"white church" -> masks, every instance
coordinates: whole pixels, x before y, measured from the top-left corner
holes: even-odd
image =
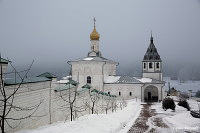
[[[99,42],[100,36],[96,30],[95,23],[94,24],[94,29],[90,35],[91,43],[91,50],[86,57],[71,61],[67,61],[71,66],[71,73],[72,79],[79,82],[78,89],[78,94],[76,100],[76,105],[80,105],[85,104],[84,101],[87,101],[89,97],[88,91],[82,91],[84,85],[89,84],[93,87],[92,88],[108,94],[116,96],[113,101],[118,100],[120,101],[128,99],[139,98],[142,102],[149,101],[161,101],[165,96],[165,92],[164,87],[165,83],[162,77],[162,61],[153,42],[153,37],[151,36],[150,44],[144,57],[142,63],[142,78],[126,76],[120,76],[116,75],[117,67],[120,63],[104,58],[99,49]],[[61,91],[67,91],[67,88],[62,89],[60,86],[60,82],[57,82],[56,76],[52,74],[47,72],[42,74],[35,77],[27,77],[23,80],[14,78],[9,78],[3,77],[6,75],[8,66],[11,62],[0,57],[0,67],[2,71],[0,71],[0,75],[2,74],[3,80],[0,79],[0,84],[4,86],[7,94],[12,94],[15,89],[19,86],[19,90],[16,93],[14,102],[16,107],[19,106],[25,108],[25,107],[34,106],[41,102],[41,104],[37,110],[34,115],[37,116],[43,116],[32,119],[33,118],[26,119],[20,122],[20,126],[16,128],[12,129],[8,124],[5,126],[6,132],[11,133],[23,129],[33,129],[47,124],[51,124],[58,121],[63,121],[67,119],[70,111],[60,108],[67,103],[59,96]],[[21,118],[30,114],[31,113],[29,110],[25,111],[15,111],[14,109],[8,114],[13,118]],[[101,96],[96,105],[97,112],[101,113],[105,111],[105,108],[104,108],[106,96]],[[86,106],[85,112],[76,112],[76,118],[86,114],[90,114],[90,109]],[[11,125],[17,125],[19,121],[12,121],[8,123]],[[2,94],[0,93],[1,102],[2,100]],[[61,85],[65,85],[65,83],[61,84]],[[67,97],[70,95],[66,95]],[[109,106],[111,107],[111,103]]]
[[[71,66],[72,79],[79,82],[79,89],[86,84],[90,84],[93,88],[107,93],[112,95],[116,95],[118,98],[129,99],[138,98],[142,101],[161,101],[165,95],[164,87],[165,83],[162,76],[162,61],[158,53],[153,41],[152,35],[150,39],[150,44],[144,57],[142,62],[143,66],[142,71],[142,78],[126,76],[120,76],[116,75],[117,67],[119,63],[105,58],[103,56],[99,49],[100,45],[99,42],[100,36],[96,29],[94,20],[94,29],[90,35],[91,45],[91,50],[86,57],[75,60],[69,61],[68,62]]]

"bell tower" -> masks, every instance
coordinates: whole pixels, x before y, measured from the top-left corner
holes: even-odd
[[[145,55],[144,56],[142,63],[143,68],[142,69],[142,74],[144,78],[150,78],[155,79],[161,81],[163,80],[162,75],[162,61],[159,54],[158,53],[153,41],[152,33],[151,32],[150,44],[147,50]]]
[[[96,27],[95,22],[96,24],[96,20],[94,17],[94,28],[91,34],[90,33],[91,46],[91,50],[88,54],[89,57],[95,57],[96,56],[101,57],[101,52],[99,50],[99,40],[100,36],[98,32],[96,31]]]

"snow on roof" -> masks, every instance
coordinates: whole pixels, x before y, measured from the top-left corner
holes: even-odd
[[[85,58],[82,60],[92,60],[94,58]]]
[[[120,78],[120,76],[107,76],[106,78],[105,76],[104,82],[107,83],[113,83],[117,82]]]
[[[62,79],[58,81],[57,82],[57,83],[64,84],[68,83],[69,82],[69,78],[73,77],[71,76],[65,76],[67,77],[62,77]]]
[[[65,76],[67,77],[63,77],[62,80],[67,80],[73,76]]]
[[[57,83],[62,83],[60,84],[68,83],[70,81],[65,79],[63,80],[57,81]]]
[[[72,61],[68,61],[71,62],[84,61],[94,61],[107,62],[118,64],[117,62],[107,59],[103,57],[83,57],[85,58],[80,58]]]
[[[139,79],[136,79],[143,83],[148,83],[152,82],[152,79],[150,78],[143,78]]]

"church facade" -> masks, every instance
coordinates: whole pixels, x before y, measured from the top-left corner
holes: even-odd
[[[158,53],[153,41],[152,35],[150,39],[150,44],[144,57],[142,63],[142,77],[138,78],[139,77],[132,77],[124,75],[125,76],[120,76],[116,75],[117,67],[120,63],[104,58],[99,49],[99,42],[100,36],[96,29],[95,22],[94,24],[94,28],[90,36],[91,43],[90,48],[91,46],[91,50],[86,57],[75,60],[69,61],[68,62],[71,66],[72,79],[79,82],[79,89],[86,84],[90,84],[94,90],[95,89],[100,90],[109,94],[118,96],[118,98],[123,99],[129,99],[138,98],[142,101],[161,101],[165,95],[164,87],[165,83],[162,77],[162,61]]]

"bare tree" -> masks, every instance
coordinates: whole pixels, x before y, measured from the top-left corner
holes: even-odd
[[[108,111],[111,107],[109,106],[111,101],[111,96],[107,95],[106,95],[104,99],[105,99],[106,105],[105,103],[105,108],[106,113],[107,115]]]
[[[121,110],[128,105],[127,104],[127,103],[123,97],[119,104]]]
[[[61,97],[63,101],[65,101],[66,104],[62,106],[61,105],[61,109],[69,109],[70,111],[70,120],[73,121],[73,118],[74,120],[76,114],[74,113],[76,112],[78,107],[75,104],[75,103],[77,96],[78,92],[77,91],[78,86],[78,82],[75,81],[71,79],[70,78],[68,83],[66,83],[66,90],[62,91],[60,91],[60,97]]]
[[[116,111],[117,107],[116,100],[116,96],[112,95],[111,98],[111,108],[112,112]]]
[[[99,98],[99,91],[95,89],[91,90],[92,86],[88,84],[85,85],[81,88],[85,88],[88,89],[89,93],[89,98],[91,102],[88,102],[88,101],[85,103],[86,105],[89,109],[89,111],[90,109],[92,114],[94,114],[96,112],[97,114],[97,111],[95,111],[95,107],[97,102],[98,102]]]
[[[96,102],[97,103],[99,99],[99,93],[94,90],[91,91],[89,91],[89,94],[91,102],[91,107],[90,108],[92,112],[92,114],[95,114],[93,113],[98,111],[95,111]]]
[[[115,112],[117,107],[116,100],[116,96],[115,95],[111,95],[106,93],[104,93],[105,97],[104,98],[106,104],[105,105],[105,110],[107,115],[109,109],[111,109],[111,110],[113,113],[115,109]]]
[[[20,124],[21,120],[26,119],[32,117],[36,117],[38,116],[33,116],[41,104],[43,102],[41,101],[36,105],[28,107],[21,107],[14,104],[15,98],[15,96],[20,88],[24,82],[24,81],[32,66],[34,61],[31,64],[27,70],[24,71],[22,71],[26,73],[22,76],[21,77],[20,72],[18,72],[12,64],[13,63],[9,62],[13,69],[13,71],[9,73],[4,73],[3,70],[3,68],[1,60],[2,59],[0,55],[0,124],[1,132],[3,133],[7,132],[5,131],[5,127],[7,124],[10,128],[14,128],[16,127]],[[16,84],[14,88],[12,89],[7,89],[5,86],[4,81],[4,77],[6,74],[10,74],[10,73],[14,73],[14,74],[19,76],[20,80],[20,82]],[[10,113],[14,111],[27,111],[28,113],[28,115],[22,117],[14,118]],[[10,121],[16,121],[19,123],[14,126],[10,124]],[[16,75],[15,77],[15,83],[16,81]]]

